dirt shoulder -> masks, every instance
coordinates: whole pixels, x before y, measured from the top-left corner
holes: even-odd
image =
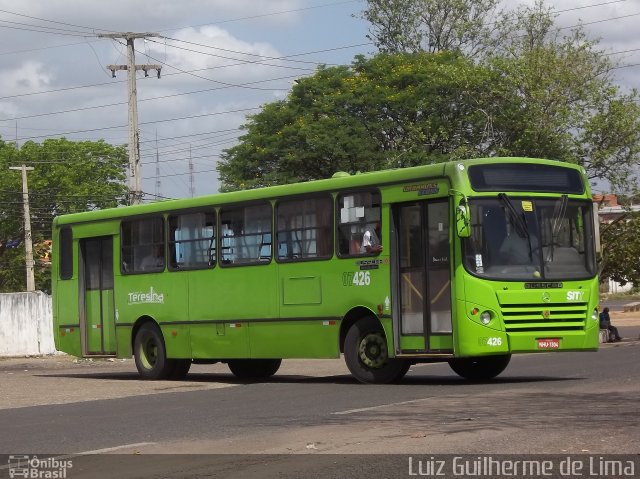
[[[640,312],[623,312],[618,311],[614,312],[610,312],[611,321],[613,325],[620,326],[640,326]]]

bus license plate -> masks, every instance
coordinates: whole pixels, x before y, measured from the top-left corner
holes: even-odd
[[[552,338],[554,339],[538,339],[537,342],[538,349],[559,349],[560,347],[560,339],[556,338]]]

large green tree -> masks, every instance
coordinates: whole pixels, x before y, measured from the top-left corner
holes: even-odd
[[[602,256],[600,264],[600,275],[602,279],[610,278],[623,285],[630,283],[640,286],[640,213],[629,213],[613,223],[601,226]]]
[[[486,137],[486,114],[478,105],[492,103],[492,85],[495,79],[489,70],[475,65],[460,55],[448,53],[432,54],[417,54],[379,55],[369,60],[359,56],[350,67],[343,66],[319,69],[314,76],[298,80],[285,100],[266,105],[260,113],[250,117],[240,143],[225,152],[218,166],[224,190],[254,187],[328,177],[339,170],[352,172],[394,167],[401,167],[483,154]]]
[[[28,173],[29,197],[33,241],[35,245],[35,263],[36,289],[50,291],[50,272],[44,253],[45,246],[36,246],[51,239],[51,225],[55,215],[116,206],[124,202],[126,193],[124,180],[126,176],[127,154],[124,147],[110,145],[102,141],[71,141],[63,138],[46,140],[42,143],[27,142],[18,149],[14,144],[0,141],[0,292],[21,291],[25,288],[26,279],[24,255],[24,230],[21,175],[19,171],[10,171],[9,167],[25,164],[35,168]]]
[[[428,163],[461,157],[514,155],[556,159],[583,165],[590,179],[607,180],[613,189],[628,190],[637,184],[636,172],[640,156],[640,108],[636,91],[623,94],[611,79],[614,66],[595,41],[589,39],[580,27],[561,29],[554,25],[554,13],[541,2],[509,12],[495,12],[497,2],[468,0],[369,0],[364,14],[378,30],[377,43],[383,53],[368,59],[358,57],[350,67],[320,68],[313,77],[300,79],[285,100],[266,105],[262,112],[249,118],[239,145],[227,150],[218,166],[224,190],[327,177],[337,170],[354,171]]]

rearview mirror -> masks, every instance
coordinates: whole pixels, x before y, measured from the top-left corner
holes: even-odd
[[[456,193],[454,196],[455,213],[456,229],[457,233],[460,238],[467,238],[471,236],[471,225],[469,205],[465,195],[461,193]]]

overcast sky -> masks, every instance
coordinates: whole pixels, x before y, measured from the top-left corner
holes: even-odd
[[[143,190],[153,195],[156,191],[156,134],[158,139],[160,195],[174,198],[190,196],[189,155],[193,161],[195,194],[216,193],[218,186],[215,164],[221,150],[235,144],[246,115],[257,111],[262,104],[284,97],[295,78],[312,74],[318,64],[349,64],[356,54],[372,54],[375,48],[366,40],[367,23],[355,17],[365,6],[364,0],[119,0],[102,1],[90,0],[0,0],[0,136],[6,141],[43,141],[46,137],[76,139],[103,139],[114,144],[127,143],[127,97],[126,72],[117,72],[115,80],[105,66],[111,64],[126,64],[126,47],[113,40],[95,38],[95,33],[120,32],[154,32],[164,37],[136,41],[136,63],[162,64],[162,79],[138,73],[138,104],[141,138]],[[640,49],[640,38],[637,27],[640,18],[640,0],[548,0],[559,11],[558,24],[570,27],[582,20],[589,35],[601,39],[601,46],[610,53],[629,51],[611,56],[624,65],[634,65],[616,70],[616,79],[624,89],[640,86]]]

